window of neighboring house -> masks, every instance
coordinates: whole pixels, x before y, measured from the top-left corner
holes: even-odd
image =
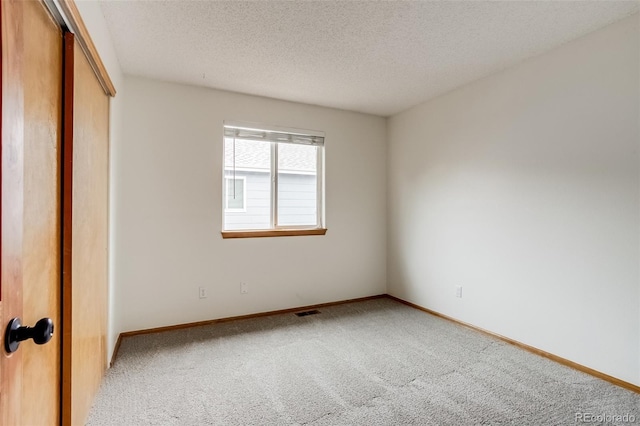
[[[324,180],[323,175],[324,155],[324,136],[323,132],[224,122],[224,199],[223,230],[222,234],[224,238],[293,235],[313,235],[324,234]]]
[[[226,200],[225,209],[226,212],[246,212],[246,194],[245,187],[246,177],[225,177]]]

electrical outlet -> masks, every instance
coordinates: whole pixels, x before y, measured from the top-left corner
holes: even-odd
[[[462,286],[456,286],[455,289],[455,294],[457,298],[462,298]]]
[[[206,288],[202,287],[199,287],[199,298],[202,299],[207,298],[207,292]]]
[[[241,282],[240,285],[240,293],[243,294],[247,294],[248,292],[248,288],[247,283]]]

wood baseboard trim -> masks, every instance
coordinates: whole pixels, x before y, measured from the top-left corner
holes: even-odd
[[[119,334],[117,339],[116,342],[109,366],[110,368],[114,365],[116,357],[120,348],[122,340],[122,334]]]
[[[384,298],[389,296],[385,294],[364,297],[312,305],[302,306],[291,308],[230,317],[180,324],[169,326],[160,327],[124,332],[120,333],[117,340],[112,357],[110,365],[114,366],[120,346],[123,339],[129,337],[138,335],[158,333],[214,324],[240,320],[250,319],[268,316],[298,312],[345,304]]]
[[[636,393],[640,393],[640,386],[638,386],[577,363],[526,344],[462,321],[410,302],[404,300],[394,296],[387,294],[386,297],[413,308],[421,311],[466,327],[498,339],[510,344],[568,367],[585,373]]]

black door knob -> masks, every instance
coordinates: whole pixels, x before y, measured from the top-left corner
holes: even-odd
[[[36,344],[41,345],[50,341],[53,334],[54,327],[51,318],[43,318],[38,321],[37,322],[34,327],[22,326],[20,318],[13,318],[8,325],[5,334],[5,350],[9,353],[15,352],[18,348],[20,342],[31,338]]]

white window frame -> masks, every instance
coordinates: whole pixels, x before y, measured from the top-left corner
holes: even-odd
[[[256,232],[262,233],[271,231],[306,230],[318,230],[326,228],[324,202],[325,197],[324,166],[324,143],[317,145],[316,166],[316,224],[308,225],[281,225],[277,224],[278,210],[278,146],[284,142],[272,142],[264,141],[271,144],[271,193],[270,228],[264,229],[226,230],[225,225],[225,218],[223,213],[222,222],[223,234],[235,232],[246,233]],[[223,121],[223,178],[228,178],[224,163],[225,159],[224,151],[225,137],[224,130],[229,128],[281,133],[306,137],[324,138],[324,132],[277,126],[271,126],[259,124],[233,121]],[[225,208],[227,198],[225,192]],[[247,192],[245,187],[244,196]],[[227,185],[225,180],[225,191]]]
[[[232,212],[242,213],[247,211],[247,193],[246,176],[228,176],[224,175],[224,198],[225,212],[234,213]],[[228,195],[228,181],[232,180],[241,180],[243,183],[243,203],[242,201],[243,208],[237,209],[239,208],[229,208],[228,205],[229,198]],[[234,185],[235,188],[235,182]]]

